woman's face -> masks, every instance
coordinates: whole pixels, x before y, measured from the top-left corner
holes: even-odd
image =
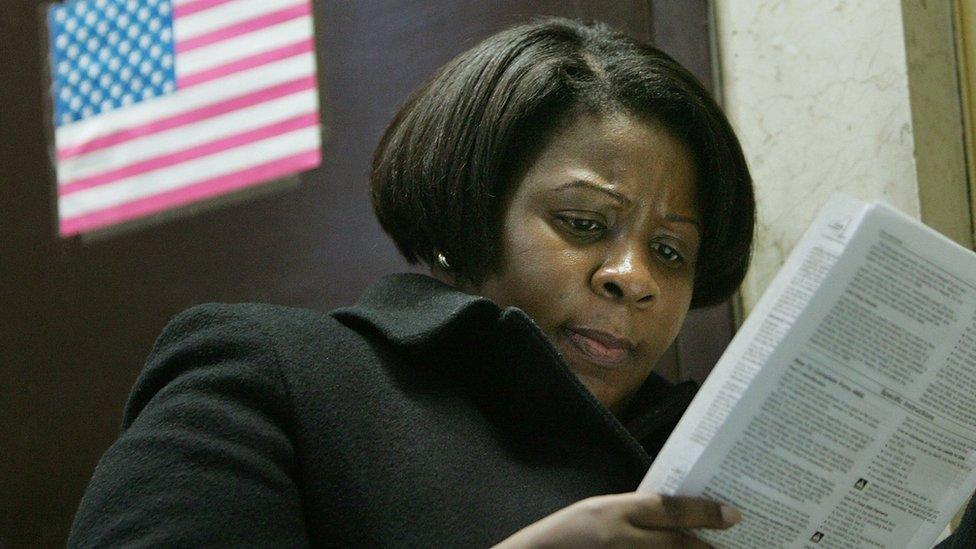
[[[516,185],[503,220],[501,269],[475,290],[502,306],[515,306],[526,312],[549,337],[581,382],[610,410],[619,413],[676,336],[688,310],[692,294],[701,227],[695,187],[696,174],[690,150],[663,127],[621,114],[608,116],[583,115],[562,126],[527,167]]]

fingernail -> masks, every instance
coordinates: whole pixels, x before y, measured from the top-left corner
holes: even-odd
[[[721,515],[724,522],[730,526],[736,524],[740,522],[742,517],[740,511],[736,508],[731,506],[725,505],[721,505]]]

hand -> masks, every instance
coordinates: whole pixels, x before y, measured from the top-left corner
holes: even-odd
[[[497,545],[495,549],[536,548],[550,547],[569,548],[619,547],[710,547],[703,542],[679,530],[683,528],[702,528],[725,529],[739,522],[741,515],[737,509],[704,499],[643,493],[626,493],[593,497],[580,501],[522,529]]]

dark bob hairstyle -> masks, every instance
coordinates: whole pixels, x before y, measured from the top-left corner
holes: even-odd
[[[477,286],[500,267],[503,209],[521,170],[558,126],[582,109],[602,114],[621,112],[661,124],[690,147],[697,167],[697,190],[703,225],[692,307],[711,305],[725,300],[739,287],[748,266],[754,229],[755,208],[751,178],[738,141],[723,113],[697,79],[668,55],[600,24],[550,18],[501,31],[455,58],[410,96],[384,133],[374,156],[370,180],[373,204],[380,223],[409,262],[433,265],[438,251],[449,257],[454,277]]]

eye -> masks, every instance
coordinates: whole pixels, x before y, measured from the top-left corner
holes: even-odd
[[[681,263],[684,259],[681,253],[674,248],[664,243],[653,243],[652,248],[666,263],[677,264]]]
[[[572,232],[581,235],[591,236],[597,234],[607,228],[602,222],[593,219],[566,215],[558,216],[559,221]]]

